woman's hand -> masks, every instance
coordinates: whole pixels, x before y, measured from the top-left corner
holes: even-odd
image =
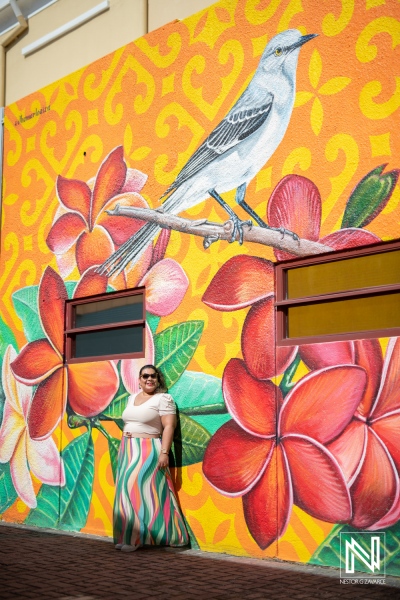
[[[159,469],[163,469],[168,467],[169,465],[169,455],[161,452],[158,459],[157,468]]]
[[[169,414],[161,416],[161,420],[163,428],[163,431],[161,443],[161,448],[169,452],[172,444],[176,422],[176,418],[175,414]],[[169,465],[169,461],[168,454],[161,451],[158,459],[157,468],[165,469]]]

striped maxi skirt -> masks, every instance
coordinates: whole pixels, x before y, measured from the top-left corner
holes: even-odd
[[[183,546],[189,544],[189,538],[182,515],[177,502],[169,469],[156,469],[162,441],[158,438],[130,438],[123,436],[119,450],[113,518],[114,543],[132,545],[158,545]]]

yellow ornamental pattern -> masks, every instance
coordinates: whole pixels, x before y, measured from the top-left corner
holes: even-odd
[[[334,77],[323,84],[319,86],[322,73],[322,59],[320,53],[315,49],[312,54],[309,66],[309,77],[311,85],[315,92],[299,92],[297,93],[295,106],[301,106],[313,98],[311,109],[310,120],[312,129],[315,135],[319,135],[323,126],[324,114],[323,106],[319,96],[330,96],[339,93],[350,84],[350,78],[341,76]]]

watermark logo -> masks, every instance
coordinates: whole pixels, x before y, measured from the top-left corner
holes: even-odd
[[[340,572],[341,583],[385,583],[385,577],[386,573],[385,568],[385,532],[340,532],[340,561],[341,565]],[[359,571],[363,572],[362,576]]]

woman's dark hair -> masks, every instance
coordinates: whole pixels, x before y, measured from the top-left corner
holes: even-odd
[[[149,364],[147,365],[142,366],[139,372],[139,378],[142,374],[142,372],[146,369],[150,368],[152,369],[156,372],[158,381],[158,385],[155,391],[160,393],[169,391],[166,385],[164,377],[161,371],[153,365]]]

